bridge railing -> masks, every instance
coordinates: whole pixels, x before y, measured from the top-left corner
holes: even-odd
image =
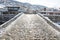
[[[0,24],[0,29],[3,28],[7,27],[9,24],[19,17],[19,16],[23,14],[24,13],[18,13],[17,15],[8,21],[4,23],[1,25]]]
[[[52,26],[52,27],[60,32],[60,25],[57,24],[46,18],[41,14],[39,12],[38,15],[39,15],[44,19],[45,19],[48,24]]]

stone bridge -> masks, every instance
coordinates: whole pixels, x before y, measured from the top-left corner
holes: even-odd
[[[60,26],[55,24],[55,23],[50,20],[49,20],[39,13],[37,14],[28,14],[20,13],[18,14],[13,18],[6,22],[0,26],[0,40],[60,40]]]

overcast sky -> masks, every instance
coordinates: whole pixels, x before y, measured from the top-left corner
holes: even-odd
[[[49,7],[60,7],[60,0],[16,0],[22,2],[27,2],[31,4],[43,5]]]

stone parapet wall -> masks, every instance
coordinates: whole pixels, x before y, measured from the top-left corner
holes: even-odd
[[[39,12],[38,15],[39,15],[44,19],[48,22],[47,23],[60,32],[60,25],[57,24],[46,18],[41,14]]]
[[[17,14],[15,17],[14,17],[11,19],[0,26],[0,29],[3,28],[7,27],[9,24],[19,17],[22,13]]]

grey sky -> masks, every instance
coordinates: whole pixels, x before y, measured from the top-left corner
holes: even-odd
[[[60,0],[16,0],[22,2],[27,2],[32,4],[43,5],[49,7],[60,7]]]

